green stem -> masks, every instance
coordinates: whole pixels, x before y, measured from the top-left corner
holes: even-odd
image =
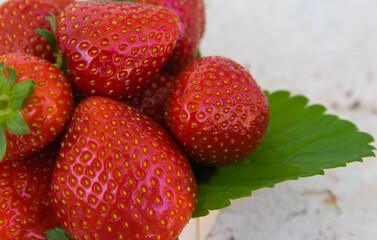
[[[57,54],[56,63],[54,65],[56,68],[62,71],[64,70],[62,69],[64,64],[62,63],[64,63],[64,59],[61,53],[59,51]]]
[[[201,58],[202,56],[201,52],[202,51],[198,50],[196,58]]]
[[[49,42],[51,47],[53,48],[54,52],[56,55],[56,63],[53,65],[57,68],[62,72],[64,73],[65,71],[65,60],[61,53],[60,53],[58,48],[57,43],[55,36],[57,24],[56,22],[56,18],[54,14],[50,12],[50,16],[45,16],[46,20],[50,23],[52,30],[52,32],[49,31],[45,29],[36,29],[35,32],[39,34],[43,37]]]

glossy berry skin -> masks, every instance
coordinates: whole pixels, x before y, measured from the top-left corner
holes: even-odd
[[[50,16],[49,12],[58,15],[60,10],[52,3],[41,0],[10,0],[3,3],[0,7],[0,54],[19,52],[26,53],[43,58],[51,62],[55,62],[56,57],[53,50],[47,40],[33,30],[40,29],[45,29],[52,31],[50,24],[45,18],[46,16]]]
[[[59,144],[54,143],[42,151],[34,154],[24,159],[20,159],[11,161],[0,162],[0,239],[5,240],[46,240],[45,231],[60,225],[51,204],[50,193],[50,187],[52,175],[59,148]]]
[[[105,239],[126,239],[131,240],[142,239],[149,240],[156,239],[172,240],[179,234],[190,218],[196,203],[197,189],[194,177],[187,158],[180,150],[166,131],[148,117],[130,106],[113,99],[102,97],[91,97],[82,101],[76,108],[62,145],[53,178],[52,201],[62,225],[70,236],[74,239],[84,240]]]
[[[22,135],[16,135],[10,132],[5,129],[5,133],[7,144],[4,160],[13,160],[27,156],[44,148],[58,136],[61,134],[68,122],[73,105],[73,100],[72,91],[67,81],[61,72],[50,63],[44,59],[22,53],[13,53],[0,56],[0,61],[6,66],[12,67],[17,75],[16,83],[31,79],[35,81],[36,85],[33,93],[26,103],[20,110],[21,114],[28,125],[30,129],[30,134]]]
[[[191,158],[203,164],[220,165],[228,164],[239,161],[248,156],[256,149],[266,132],[269,120],[269,105],[266,96],[246,69],[232,60],[224,57],[215,56],[200,58],[190,65],[180,74],[174,86],[166,107],[165,118],[168,127]]]
[[[174,84],[176,77],[173,76],[165,72],[161,72],[151,79],[151,80],[147,87],[133,97],[129,101],[131,105],[140,111],[144,113],[150,117],[158,123],[162,125],[164,124],[164,107],[170,94],[172,88]]]
[[[67,60],[67,77],[74,89],[86,96],[96,95],[105,96],[121,100],[128,99],[142,88],[162,67],[172,52],[180,33],[179,20],[174,12],[166,8],[130,2],[110,2],[80,1],[68,6],[63,13],[57,29],[57,36],[58,46]]]
[[[184,67],[193,62],[196,58],[198,51],[200,42],[204,34],[206,21],[205,14],[205,5],[203,0],[138,0],[136,1],[151,4],[165,6],[175,11],[178,15],[181,22],[182,33],[177,42],[177,44],[171,56],[164,67],[171,75],[178,75],[182,71]]]

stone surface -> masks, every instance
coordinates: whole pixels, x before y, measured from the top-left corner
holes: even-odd
[[[328,112],[353,122],[361,129],[377,138],[377,2],[372,0],[235,0],[231,2],[224,0],[206,0],[207,8],[207,31],[201,47],[203,55],[220,55],[229,57],[249,68],[252,74],[263,88],[270,91],[282,89],[307,96],[312,104],[319,103],[328,107]],[[232,206],[220,211],[219,215],[206,240],[358,240],[375,240],[377,235],[377,158],[366,158],[363,163],[353,163],[344,168],[326,170],[325,176],[317,176],[278,184],[274,189],[262,189],[254,192],[252,197],[232,201]]]

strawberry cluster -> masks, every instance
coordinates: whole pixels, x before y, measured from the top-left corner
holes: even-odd
[[[0,239],[46,239],[46,230],[61,226],[70,238],[82,240],[109,239],[175,239],[190,219],[197,201],[197,187],[190,161],[217,166],[237,162],[250,155],[262,140],[269,122],[269,106],[266,96],[247,70],[233,60],[221,56],[197,57],[200,42],[204,34],[205,18],[204,0],[142,0],[118,2],[106,1],[81,1],[9,0],[0,6]]]

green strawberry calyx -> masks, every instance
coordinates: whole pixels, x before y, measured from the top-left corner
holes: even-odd
[[[4,128],[5,129],[13,134],[20,135],[30,134],[30,129],[28,125],[23,118],[20,109],[27,101],[33,93],[36,84],[34,80],[29,79],[15,84],[17,77],[16,73],[12,68],[5,66],[0,61],[0,162],[4,157],[6,149],[6,140]]]
[[[37,29],[34,31],[43,37],[47,40],[54,51],[56,55],[56,63],[53,65],[61,71],[65,71],[65,62],[63,57],[58,48],[57,43],[55,36],[57,25],[56,19],[55,15],[51,12],[49,12],[50,16],[46,16],[45,19],[49,22],[53,32],[51,32],[45,29]]]
[[[63,229],[59,227],[55,227],[54,229],[47,230],[46,232],[46,236],[48,240],[71,240],[71,239],[68,235]]]

